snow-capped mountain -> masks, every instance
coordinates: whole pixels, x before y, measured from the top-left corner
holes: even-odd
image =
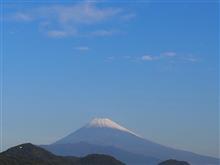
[[[111,120],[107,118],[95,118],[88,123],[84,126],[76,131],[56,142],[54,143],[57,144],[75,143],[82,142],[88,142],[92,144],[105,145],[110,145],[115,146],[116,141],[122,138],[126,138],[128,136],[134,137],[141,138],[139,135],[122,126]]]
[[[87,128],[109,128],[118,130],[127,132],[137,136],[140,136],[138,135],[124,127],[111,120],[107,118],[96,118],[94,119],[85,126]]]
[[[120,160],[120,157],[117,157],[116,150],[120,150],[120,155],[122,151],[124,156],[122,161],[128,164],[137,165],[141,165],[141,163],[134,163],[135,159],[131,164],[128,158],[132,157],[127,155],[131,154],[135,154],[137,158],[143,160],[143,164],[147,164],[144,162],[148,162],[148,159],[156,161],[157,160],[175,159],[188,161],[192,164],[205,165],[215,165],[219,164],[219,160],[215,158],[200,155],[190,152],[175,149],[161,145],[143,138],[135,133],[124,127],[114,122],[109,119],[100,119],[96,118],[81,128],[52,144],[44,147],[49,150],[56,153],[68,155],[74,154],[77,156],[83,156],[83,153],[87,154],[92,153],[106,153],[110,154],[105,150],[109,150],[109,146],[113,148],[110,153]],[[78,144],[83,144],[84,146],[80,148]],[[84,152],[81,150],[79,149],[84,148]],[[80,153],[76,152],[80,150]]]

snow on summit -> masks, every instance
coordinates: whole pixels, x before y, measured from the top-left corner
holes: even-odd
[[[126,132],[130,133],[134,135],[138,136],[140,136],[131,131],[126,128],[125,128],[121,126],[115,122],[107,118],[95,118],[86,125],[87,128],[108,128],[115,129]]]

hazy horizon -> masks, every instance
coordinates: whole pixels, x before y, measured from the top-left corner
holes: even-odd
[[[2,45],[3,57],[3,138],[3,149],[25,142],[30,142],[36,144],[50,144],[83,126],[94,118],[109,118],[145,138],[167,146],[219,158],[219,37],[219,1],[203,2],[161,2],[155,1],[129,2],[101,1],[93,2],[85,1],[73,3],[69,1],[53,3],[45,0],[45,2],[20,3],[10,2],[3,4],[3,16],[0,20],[3,28],[3,41]]]

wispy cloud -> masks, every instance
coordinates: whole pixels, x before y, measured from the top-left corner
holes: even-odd
[[[107,30],[101,29],[103,30],[97,30],[90,33],[91,36],[110,36],[119,32],[115,31],[116,30]]]
[[[18,12],[9,16],[10,18],[11,19],[17,21],[23,21],[28,22],[33,20],[32,16],[28,14],[20,12]]]
[[[170,51],[168,52],[163,52],[162,51],[161,56],[168,57],[174,57],[178,54],[175,52]]]
[[[144,61],[153,61],[164,60],[173,59],[177,57],[177,53],[172,51],[168,51],[166,52],[162,52],[158,55],[143,55],[140,59]]]
[[[51,30],[47,32],[48,36],[56,38],[60,38],[65,37],[69,35],[69,32],[64,31],[60,30]]]
[[[146,61],[152,61],[157,59],[151,55],[145,55],[141,57],[141,60]]]
[[[108,56],[107,58],[106,56],[105,62],[111,62],[115,60],[116,59],[115,56]]]
[[[129,14],[125,14],[121,16],[121,19],[127,21],[128,21],[136,17],[136,14],[134,13],[127,13]]]
[[[168,52],[163,52],[158,55],[144,55],[140,57],[136,58],[143,61],[171,61],[169,60],[176,61],[183,61],[194,62],[198,62],[199,60],[193,56],[192,55],[188,56],[187,54],[179,53],[171,51],[166,51]]]
[[[98,7],[95,2],[91,2],[85,1],[87,2],[76,3],[72,5],[53,5],[41,7],[30,9],[20,12],[20,11],[10,14],[9,19],[16,21],[23,21],[27,22],[36,21],[41,29],[46,34],[51,37],[65,37],[72,36],[80,34],[84,35],[87,34],[95,36],[108,36],[113,34],[117,31],[110,29],[106,29],[100,26],[105,23],[109,20],[113,21],[117,20],[120,21],[120,18],[127,19],[131,19],[135,14],[127,12],[121,8],[113,7]],[[87,29],[83,26],[92,26],[97,25],[90,29],[94,30],[86,31],[85,32],[81,29]],[[45,25],[46,22],[46,27]]]
[[[118,14],[121,12],[121,9],[115,8],[106,8],[100,9],[102,8],[98,8],[93,4],[95,3],[90,3],[86,2],[88,3],[82,3],[77,5],[69,6],[54,6],[49,8],[51,14],[56,14],[61,24],[62,23],[66,24],[73,23],[78,23],[89,24],[94,23],[105,20]],[[47,12],[48,8],[45,8],[46,12]]]
[[[122,57],[125,59],[131,59],[132,57],[127,55]]]
[[[165,51],[167,52],[163,52],[156,54],[147,54],[140,56],[134,55],[110,56],[106,57],[105,60],[105,61],[110,62],[116,61],[117,60],[133,62],[154,63],[160,62],[169,63],[191,63],[200,62],[201,60],[196,57],[196,55],[185,53],[180,53],[172,51]]]
[[[186,60],[184,61],[195,62],[199,62],[200,60],[194,57],[186,57],[182,59]]]
[[[73,48],[76,50],[83,51],[85,51],[89,50],[89,47],[85,46],[78,46]]]
[[[114,60],[116,58],[114,56],[110,56],[106,58],[109,60]]]

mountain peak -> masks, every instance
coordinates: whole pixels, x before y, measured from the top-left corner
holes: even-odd
[[[109,128],[118,130],[130,133],[134,135],[138,136],[138,135],[124,127],[113,121],[107,118],[95,118],[89,122],[85,127],[88,128]]]

